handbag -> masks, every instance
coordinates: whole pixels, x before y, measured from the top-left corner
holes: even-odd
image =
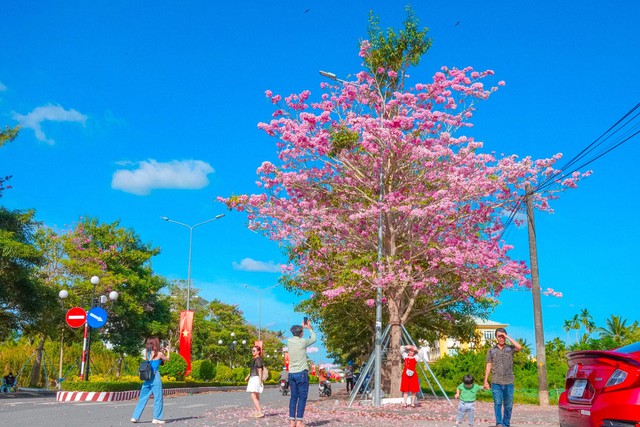
[[[261,380],[262,382],[266,382],[269,378],[269,373],[268,369],[264,366],[262,368],[262,376]]]
[[[413,370],[407,369],[405,372],[408,377],[412,377],[413,376],[415,372]]]

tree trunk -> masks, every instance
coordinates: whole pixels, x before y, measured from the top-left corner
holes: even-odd
[[[124,358],[124,354],[120,354],[116,362],[116,378],[120,377],[121,376],[123,363]]]
[[[42,364],[42,354],[45,341],[46,337],[42,335],[40,342],[37,349],[36,348],[36,353],[33,366],[31,371],[31,375],[29,385],[29,387],[35,388],[39,386],[38,385],[40,378],[40,372]]]
[[[390,317],[389,320],[391,326],[390,331],[390,335],[389,345],[386,352],[386,364],[384,362],[382,386],[384,392],[386,396],[395,397],[401,397],[400,385],[402,370],[402,363],[400,351],[400,347],[402,342],[402,333],[399,310],[395,304],[389,304]]]

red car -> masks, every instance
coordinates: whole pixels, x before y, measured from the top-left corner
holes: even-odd
[[[561,395],[559,401],[559,419],[561,427],[640,427],[640,342],[609,351],[601,351],[593,350],[572,352],[567,354],[569,368],[566,377],[565,391]]]

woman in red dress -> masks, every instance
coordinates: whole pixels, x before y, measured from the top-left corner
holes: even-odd
[[[410,345],[406,346],[401,346],[400,349],[404,362],[404,369],[403,367],[400,390],[403,394],[403,400],[405,409],[408,406],[407,401],[410,393],[411,394],[410,403],[411,407],[415,408],[415,396],[420,390],[420,386],[417,371],[416,371],[418,359],[417,358],[418,351],[416,347]]]

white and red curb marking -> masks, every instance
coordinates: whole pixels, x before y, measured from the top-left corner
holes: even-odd
[[[140,394],[140,390],[133,391],[111,392],[83,392],[61,391],[57,392],[56,400],[60,402],[76,402],[81,401],[104,402],[130,400],[137,399]],[[201,387],[197,388],[181,388],[163,389],[163,396],[184,393],[197,393],[218,390],[220,387]]]

